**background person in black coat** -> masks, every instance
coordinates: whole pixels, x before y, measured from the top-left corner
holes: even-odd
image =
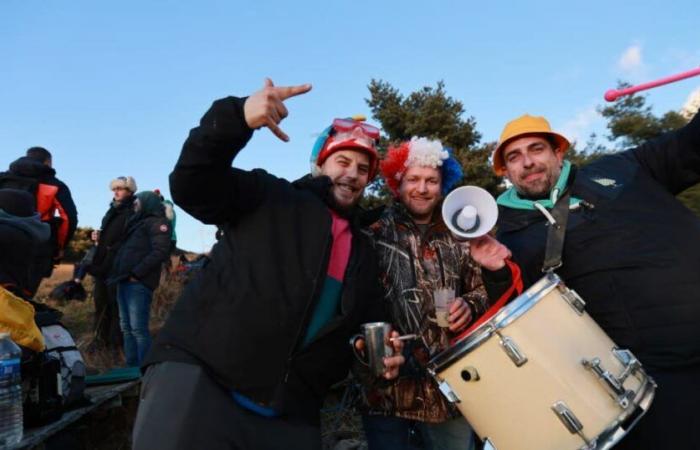
[[[94,339],[92,346],[96,349],[105,349],[114,351],[122,347],[122,338],[119,326],[119,315],[117,303],[116,284],[107,285],[107,280],[116,255],[126,236],[128,220],[134,211],[133,205],[137,188],[134,178],[129,176],[120,176],[111,181],[110,189],[113,193],[113,199],[108,210],[102,220],[100,229],[93,231],[92,240],[96,243],[95,254],[87,270],[93,277],[94,281],[93,297],[95,304],[95,313],[93,325]]]
[[[124,350],[127,366],[131,367],[140,365],[151,344],[151,339],[149,331],[150,308],[153,292],[158,286],[163,263],[167,260],[169,253],[171,231],[162,206],[159,196],[151,191],[145,191],[135,195],[134,213],[127,221],[126,237],[118,252],[112,265],[108,284],[116,284],[120,324],[124,342]]]

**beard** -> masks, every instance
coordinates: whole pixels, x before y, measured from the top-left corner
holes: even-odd
[[[422,199],[423,201],[419,203],[413,198],[406,198],[400,199],[406,210],[413,219],[415,221],[430,221],[432,218],[440,202],[440,198]]]
[[[524,181],[514,185],[521,197],[532,200],[536,200],[548,198],[552,189],[556,183],[560,173],[560,168],[549,170],[546,167],[544,170],[540,169],[532,170],[525,173],[520,177],[522,181],[528,176],[535,173],[544,173],[544,177],[529,183]]]
[[[430,205],[421,207],[415,207],[409,204],[410,205],[405,205],[407,210],[412,217],[419,220],[429,220],[432,216],[435,209],[435,204]]]
[[[341,179],[337,180],[334,180],[330,190],[329,201],[331,207],[338,212],[344,215],[346,215],[353,211],[362,198],[363,188],[358,187],[357,184],[346,180]]]

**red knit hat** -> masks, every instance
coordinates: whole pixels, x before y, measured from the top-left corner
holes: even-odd
[[[320,168],[330,155],[339,150],[356,150],[364,153],[369,157],[370,167],[368,176],[370,181],[376,176],[378,165],[378,156],[376,145],[379,135],[379,129],[364,122],[364,117],[347,119],[334,119],[333,124],[325,129],[317,139],[312,150],[310,161],[312,174],[317,176],[320,172]]]

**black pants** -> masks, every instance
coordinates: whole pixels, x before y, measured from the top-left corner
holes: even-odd
[[[165,362],[149,367],[143,379],[140,402],[133,433],[133,450],[183,450],[196,449],[219,450],[227,449],[246,450],[290,449],[321,450],[320,431],[318,427],[302,421],[288,418],[265,418],[240,407],[233,399],[231,394],[211,379],[200,366],[175,362]]]
[[[93,296],[95,304],[95,313],[93,327],[95,338],[95,342],[100,346],[110,349],[119,349],[122,345],[122,338],[119,326],[119,317],[118,306],[116,298],[116,285],[109,286],[102,280],[93,276],[94,284]]]
[[[615,448],[617,450],[643,450],[652,449],[695,450],[700,449],[700,366],[678,370],[662,370],[646,369],[658,384],[656,394],[649,410],[627,436],[623,438]]]

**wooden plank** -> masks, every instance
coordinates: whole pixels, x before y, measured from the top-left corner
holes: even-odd
[[[115,398],[131,389],[136,389],[140,383],[140,379],[117,384],[90,387],[86,388],[85,393],[90,399],[91,404],[83,407],[64,412],[60,419],[44,426],[25,429],[22,441],[16,445],[9,448],[13,450],[30,447],[38,445],[52,435],[65,428],[99,407],[109,400]]]

